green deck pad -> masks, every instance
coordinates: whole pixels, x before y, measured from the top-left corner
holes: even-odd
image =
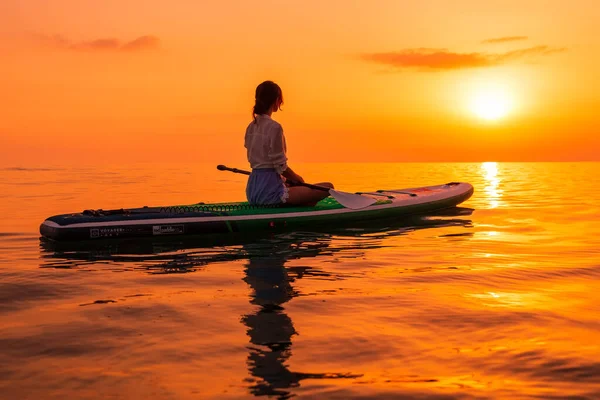
[[[247,202],[239,202],[200,204],[177,206],[172,207],[184,207],[191,208],[198,207],[198,211],[202,210],[207,211],[224,212],[228,215],[232,216],[272,214],[302,212],[323,211],[340,209],[344,208],[338,201],[331,197],[328,197],[318,202],[315,206],[274,206],[268,207],[252,206]],[[391,203],[391,200],[379,200],[372,205],[378,205]]]

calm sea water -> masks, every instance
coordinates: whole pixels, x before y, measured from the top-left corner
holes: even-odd
[[[523,399],[600,398],[600,163],[463,163],[459,164],[308,164],[295,166],[307,181],[330,180],[341,190],[389,189],[461,181],[473,183],[476,194],[459,208],[434,215],[345,228],[265,235],[213,244],[187,240],[130,242],[103,246],[53,246],[39,241],[38,226],[47,216],[86,209],[239,200],[244,198],[245,177],[216,171],[213,165],[145,165],[94,167],[3,167],[0,171],[0,399],[235,399],[259,396],[312,398]]]

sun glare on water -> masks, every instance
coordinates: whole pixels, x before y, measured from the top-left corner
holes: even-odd
[[[511,111],[513,107],[513,100],[507,91],[500,87],[483,87],[473,92],[471,97],[469,107],[472,112],[479,118],[489,121],[496,121],[508,115]]]

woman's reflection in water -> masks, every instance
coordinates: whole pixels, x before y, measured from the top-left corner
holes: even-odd
[[[361,375],[326,373],[306,373],[294,372],[289,369],[287,362],[292,353],[292,338],[297,332],[290,317],[285,313],[284,304],[300,294],[291,286],[293,282],[305,275],[330,276],[324,272],[307,267],[289,269],[284,266],[288,258],[296,258],[300,255],[276,254],[282,250],[280,243],[270,256],[250,256],[245,269],[245,282],[252,288],[251,303],[260,307],[253,314],[242,316],[242,321],[247,327],[247,333],[250,338],[248,361],[249,373],[258,380],[250,387],[250,392],[257,396],[277,396],[283,399],[291,397],[291,393],[285,389],[297,387],[302,379],[316,379],[355,378]],[[313,256],[322,249],[328,247],[328,243],[320,243],[317,247],[311,246],[311,249],[300,249],[306,255]],[[298,243],[285,243],[286,249],[299,248]]]

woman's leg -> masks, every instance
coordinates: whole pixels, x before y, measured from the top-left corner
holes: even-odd
[[[314,206],[318,202],[323,199],[329,196],[329,193],[325,191],[313,189],[307,187],[301,186],[292,186],[288,188],[288,192],[289,196],[286,202],[287,205],[304,206]],[[326,182],[318,183],[316,185],[330,188],[334,187],[332,183]]]

